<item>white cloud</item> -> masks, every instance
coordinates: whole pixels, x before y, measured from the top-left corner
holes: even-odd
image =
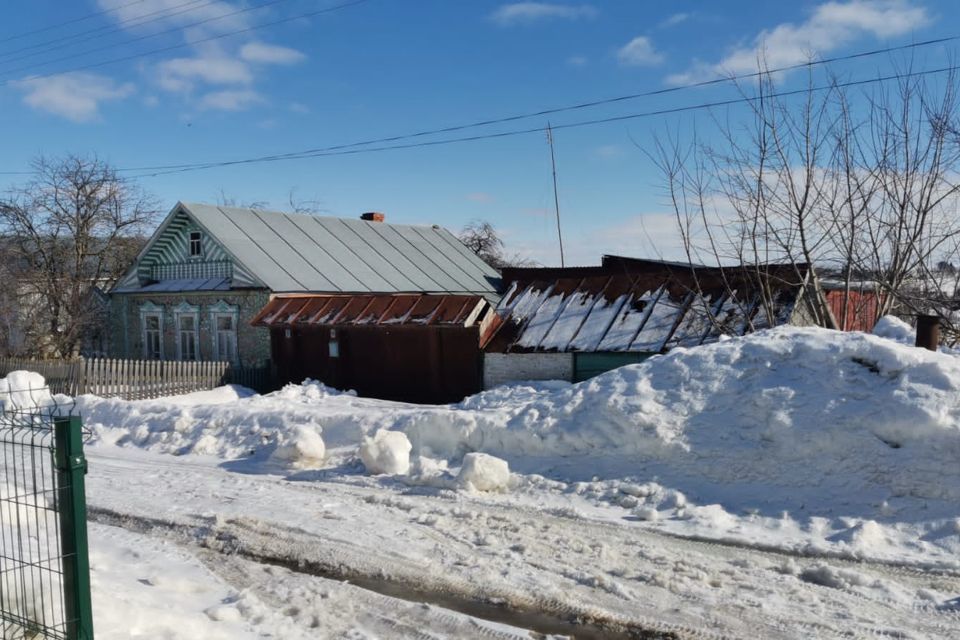
[[[310,112],[309,106],[299,102],[292,102],[289,106],[290,111],[301,114],[305,114]]]
[[[585,56],[579,55],[575,55],[568,58],[566,62],[569,66],[576,67],[583,67],[588,64],[588,60]]]
[[[191,45],[192,53],[144,66],[162,90],[181,95],[187,103],[196,108],[236,110],[246,108],[263,101],[253,87],[264,71],[265,65],[282,65],[300,62],[307,56],[292,48],[261,42],[231,38],[211,43]],[[183,0],[95,0],[101,9],[109,12],[109,18],[124,29],[138,34],[155,31],[158,27],[180,29],[182,37],[188,43],[252,26],[270,10],[242,11],[252,5],[244,0],[213,0],[185,5]]]
[[[172,92],[190,92],[200,83],[219,85],[250,85],[253,81],[253,75],[249,67],[245,62],[229,56],[218,50],[210,50],[190,58],[174,58],[157,64],[158,80],[161,87]]]
[[[467,194],[466,198],[471,201],[477,203],[486,204],[494,202],[495,198],[491,194],[484,192],[475,192]]]
[[[192,37],[204,36],[236,30],[250,25],[251,16],[257,13],[252,11],[229,16],[244,7],[240,3],[217,1],[185,4],[184,0],[141,0],[135,3],[128,0],[97,0],[98,6],[105,11],[109,11],[112,19],[129,31],[140,32],[155,30],[158,26],[169,27],[181,26],[187,28]],[[199,22],[205,22],[201,25],[191,26]]]
[[[684,84],[723,75],[756,72],[760,59],[768,68],[777,68],[806,62],[812,56],[821,55],[837,49],[865,36],[884,38],[904,35],[929,24],[930,18],[925,8],[912,4],[910,0],[849,0],[845,2],[833,1],[818,5],[806,21],[799,23],[782,23],[770,29],[761,31],[754,39],[752,46],[737,48],[715,64],[695,63],[688,71],[669,76],[666,81],[671,84]]]
[[[13,82],[12,85],[24,93],[23,101],[33,108],[60,116],[76,122],[87,122],[98,118],[100,103],[119,100],[131,95],[135,89],[132,83],[119,84],[107,77],[91,73],[73,72],[53,76],[29,78]]]
[[[565,222],[563,226],[565,256],[567,265],[599,265],[603,254],[643,258],[685,260],[682,238],[678,230],[675,216],[671,213],[650,212],[630,216],[612,224],[600,224]],[[510,250],[544,265],[559,266],[559,254],[554,229],[532,241],[528,233],[525,241],[511,242],[512,236],[507,229],[504,233]]]
[[[678,25],[688,20],[692,15],[688,13],[675,13],[670,16],[659,23],[659,28],[666,28]]]
[[[201,97],[197,105],[200,110],[213,110],[236,111],[243,110],[256,104],[264,102],[264,98],[255,91],[248,89],[243,89],[239,90],[226,90],[210,92]]]
[[[304,60],[307,57],[301,52],[291,48],[259,42],[250,42],[243,45],[240,50],[239,54],[242,59],[249,62],[268,64],[293,64]]]
[[[663,61],[664,56],[655,50],[652,43],[648,37],[642,36],[638,36],[622,47],[618,52],[618,58],[622,64],[630,66],[653,66],[659,64]]]
[[[598,13],[596,8],[587,4],[573,5],[543,2],[519,2],[503,5],[493,12],[490,17],[495,22],[502,26],[511,26],[519,24],[526,24],[549,19],[559,19],[574,20],[594,18]]]

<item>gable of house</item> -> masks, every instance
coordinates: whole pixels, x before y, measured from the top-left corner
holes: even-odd
[[[165,219],[137,259],[114,289],[114,293],[164,291],[225,290],[232,288],[264,288],[263,283],[257,278],[208,230],[195,219],[186,208],[178,206]],[[191,248],[191,240],[199,241],[199,252]]]

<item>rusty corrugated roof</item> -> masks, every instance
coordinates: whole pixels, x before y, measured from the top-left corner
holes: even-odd
[[[605,256],[601,267],[505,269],[503,278],[510,286],[481,335],[481,347],[490,352],[524,352],[609,351],[658,352],[677,346],[693,346],[718,340],[721,335],[738,335],[770,325],[762,301],[764,296],[772,300],[773,324],[788,322],[806,277],[806,266],[768,265],[758,269],[723,269]]]
[[[482,296],[474,295],[363,294],[330,294],[326,295],[276,296],[251,321],[251,325],[272,328],[286,328],[320,326],[445,326],[469,327],[481,322],[484,314],[491,306]]]

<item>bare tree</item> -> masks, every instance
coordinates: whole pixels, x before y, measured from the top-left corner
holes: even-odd
[[[155,203],[138,186],[119,176],[113,168],[97,158],[72,155],[57,159],[38,158],[33,164],[34,176],[25,186],[11,190],[0,202],[0,231],[10,252],[7,263],[15,281],[2,284],[18,301],[19,322],[28,328],[24,347],[30,355],[68,357],[78,353],[86,336],[100,328],[105,310],[102,294],[125,271],[144,243],[146,233],[158,215]]]
[[[459,238],[464,245],[490,265],[497,269],[511,266],[516,267],[535,266],[535,262],[518,254],[508,255],[504,253],[504,244],[497,231],[490,222],[481,220],[472,220],[460,231]]]
[[[302,214],[317,215],[328,211],[323,206],[322,201],[318,198],[306,199],[297,197],[297,187],[291,187],[288,192],[288,202],[289,210],[294,213]]]
[[[227,207],[259,209],[267,208],[267,203],[264,201],[243,201],[239,200],[233,196],[227,194],[225,190],[221,187],[216,198],[217,205]]]
[[[815,295],[808,309],[813,321],[824,326],[846,327],[863,289],[878,291],[875,319],[890,312],[937,313],[949,327],[953,327],[957,276],[935,266],[939,263],[956,263],[960,257],[960,221],[956,212],[960,166],[960,140],[950,132],[957,131],[956,77],[952,74],[933,87],[907,67],[893,83],[852,100],[835,79],[824,86],[815,86],[811,79],[801,97],[778,95],[771,74],[762,75],[757,83],[740,89],[750,109],[746,122],[717,121],[721,144],[682,143],[678,140],[658,141],[654,158],[663,175],[688,257],[691,263],[733,265],[742,270],[754,270],[761,283],[765,264],[793,264],[796,278],[805,277]],[[823,277],[828,277],[843,290],[842,312],[837,317],[822,303]],[[774,308],[763,298],[763,308]]]

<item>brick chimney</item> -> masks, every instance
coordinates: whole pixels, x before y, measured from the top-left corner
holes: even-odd
[[[385,221],[385,214],[378,212],[366,212],[361,215],[361,219],[367,221],[380,223]]]

